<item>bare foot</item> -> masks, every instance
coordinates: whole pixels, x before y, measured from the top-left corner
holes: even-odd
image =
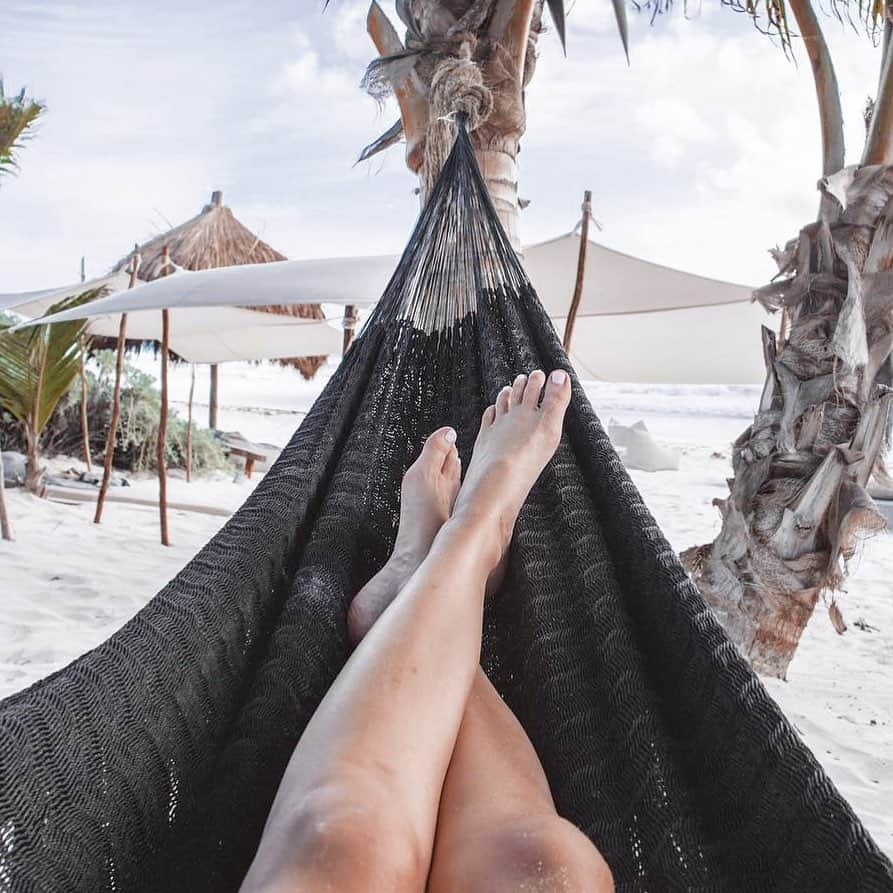
[[[471,462],[455,506],[450,524],[469,525],[479,537],[485,530],[495,533],[494,542],[486,544],[490,566],[495,568],[508,548],[517,516],[533,485],[553,455],[560,441],[564,416],[570,400],[571,390],[569,376],[562,370],[556,370],[548,378],[540,371],[518,376],[514,383],[501,391],[494,405],[485,411]]]
[[[461,466],[455,443],[455,430],[441,427],[426,440],[419,458],[407,471],[402,482],[399,528],[393,552],[386,564],[353,599],[348,612],[348,634],[353,643],[358,643],[399,592],[427,555],[435,536],[450,515],[460,486]]]

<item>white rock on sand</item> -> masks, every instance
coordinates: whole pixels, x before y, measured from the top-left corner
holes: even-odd
[[[159,546],[157,509],[109,504],[102,526],[92,524],[92,505],[66,506],[39,500],[16,490],[7,493],[17,541],[0,544],[0,592],[5,620],[0,631],[0,697],[24,687],[100,643],[151,598],[221,526],[221,517],[175,511],[171,513],[172,548]],[[768,679],[766,685],[883,849],[893,855],[893,624],[893,536],[883,534],[868,542],[840,604],[850,630],[838,637],[821,606],[808,627],[785,682]],[[603,420],[613,415],[624,425],[643,418],[659,443],[682,451],[679,472],[631,473],[675,549],[711,540],[718,529],[718,516],[710,500],[726,493],[725,479],[729,473],[729,443],[745,427],[758,395],[755,388],[658,388],[598,384],[589,393]],[[304,411],[320,386],[296,385],[294,372],[264,368],[263,406],[252,397],[248,411],[230,403],[250,392],[257,367],[230,367],[220,389],[228,428],[238,428],[247,438],[283,443],[298,416],[278,413]],[[249,493],[253,483],[227,473],[212,480],[171,481],[171,500],[236,508]],[[138,481],[129,494],[156,495],[155,480]]]

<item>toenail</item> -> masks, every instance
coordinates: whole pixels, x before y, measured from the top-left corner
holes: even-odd
[[[453,444],[457,441],[457,434],[454,429],[450,428],[444,434],[444,438],[448,444]]]
[[[566,372],[562,370],[558,369],[552,372],[551,377],[552,382],[557,385],[563,385],[566,379]]]

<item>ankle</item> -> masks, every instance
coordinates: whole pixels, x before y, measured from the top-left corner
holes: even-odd
[[[504,552],[504,547],[500,519],[497,513],[489,513],[473,508],[459,507],[441,529],[438,539],[442,545],[457,557],[462,556],[487,578],[499,563]]]

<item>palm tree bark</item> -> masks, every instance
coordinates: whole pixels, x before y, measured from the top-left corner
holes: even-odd
[[[862,160],[862,165],[888,165],[893,164],[893,106],[893,50],[889,33],[891,26],[891,8],[889,2],[886,6],[886,18],[879,84]]]
[[[448,64],[466,50],[480,73],[493,105],[471,134],[482,173],[498,214],[515,248],[520,251],[520,205],[518,195],[517,155],[526,124],[523,92],[533,73],[535,62],[534,48],[539,31],[543,0],[411,0],[408,7],[423,48],[410,75],[395,87],[406,145],[407,166],[421,177],[442,115],[441,110],[432,113],[432,86],[444,62]],[[366,26],[382,58],[405,52],[406,47],[377,3],[372,3]],[[452,83],[446,93],[459,96],[461,89]]]
[[[87,344],[85,336],[82,340],[79,375],[81,387],[80,411],[84,460],[88,472],[92,472],[92,458],[91,454],[88,415],[88,382],[86,372],[86,362]]]
[[[12,529],[8,513],[5,497],[5,478],[2,461],[2,448],[0,448],[0,535],[4,540],[11,541],[13,537]]]
[[[37,376],[33,403],[23,425],[26,444],[26,466],[25,483],[27,488],[36,494],[40,492],[40,485],[44,470],[40,465],[39,444],[41,427],[39,417],[41,409],[42,393],[46,361],[46,337],[42,326],[38,334],[39,341],[35,349],[37,351],[35,369]]]
[[[885,522],[865,489],[882,445],[893,392],[875,381],[893,343],[893,169],[878,164],[841,170],[843,145],[840,112],[831,60],[808,0],[791,3],[812,62],[822,123],[824,177],[819,221],[810,224],[777,255],[782,278],[754,295],[767,307],[787,311],[791,330],[784,344],[778,344],[772,332],[762,331],[768,374],[754,423],[735,441],[729,498],[717,501],[723,526],[715,542],[683,552],[683,561],[734,641],[762,673],[784,677],[803,631],[821,595],[829,596],[829,614],[839,633],[846,628],[833,596],[845,577],[847,560],[855,554],[860,537],[883,528]],[[883,130],[875,120],[873,151],[886,158],[893,135],[893,117]],[[893,93],[889,69],[884,76],[884,93]]]

